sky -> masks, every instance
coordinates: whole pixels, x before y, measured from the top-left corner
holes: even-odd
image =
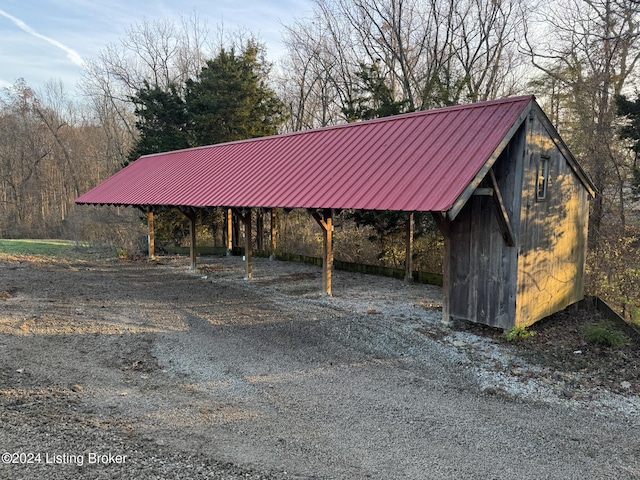
[[[267,55],[270,61],[276,61],[283,53],[282,37],[283,25],[290,25],[297,18],[309,17],[314,0],[109,0],[0,0],[0,88],[12,86],[19,78],[24,78],[28,86],[37,89],[51,79],[62,81],[67,91],[74,92],[83,70],[84,61],[94,57],[109,44],[116,44],[124,37],[127,28],[143,20],[170,19],[179,23],[181,15],[186,18],[195,13],[213,34],[222,25],[226,33],[242,28],[248,30],[267,44]]]

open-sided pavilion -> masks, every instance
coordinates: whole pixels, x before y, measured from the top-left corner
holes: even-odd
[[[347,209],[407,212],[410,246],[412,212],[431,212],[445,238],[444,281],[444,319],[459,318],[506,328],[527,325],[582,298],[589,197],[595,195],[595,188],[531,95],[512,98],[423,111],[338,126],[143,156],[75,200],[80,204],[135,206],[145,212],[152,223],[154,210],[178,207],[192,220],[192,262],[195,262],[195,220],[198,209],[223,208],[236,211],[250,233],[252,209],[307,209],[324,231],[323,291],[331,295],[333,211]],[[251,277],[251,235],[245,235],[246,276]],[[410,248],[406,257],[410,275]]]

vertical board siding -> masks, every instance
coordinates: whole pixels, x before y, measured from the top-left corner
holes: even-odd
[[[517,248],[506,246],[496,216],[496,209],[492,198],[487,196],[475,196],[470,198],[457,217],[450,225],[449,246],[449,277],[450,286],[447,299],[447,314],[450,318],[467,320],[507,329],[514,324],[515,308],[517,272]],[[500,155],[494,166],[494,171],[516,239],[519,221],[520,191],[525,129],[523,126]]]
[[[530,129],[523,182],[518,267],[517,301],[515,326],[527,326],[576,302],[583,298],[583,279],[585,259],[586,233],[588,218],[588,193],[539,120],[535,118]],[[549,157],[549,178],[547,198],[541,201],[536,198],[538,168],[542,156]]]
[[[583,291],[588,215],[588,193],[580,179],[536,115],[532,115],[523,125],[497,160],[494,170],[517,243],[516,247],[508,247],[502,237],[492,199],[486,196],[474,196],[465,205],[456,219],[450,224],[448,258],[449,287],[446,313],[450,318],[467,320],[507,329],[517,326],[527,326],[582,299]],[[547,199],[540,201],[536,198],[537,178],[541,155],[549,157],[549,178]]]

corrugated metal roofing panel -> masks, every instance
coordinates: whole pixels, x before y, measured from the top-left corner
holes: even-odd
[[[486,162],[534,97],[525,96],[425,111],[307,131],[143,156],[77,199],[76,203],[136,205],[326,208],[420,211],[447,211]]]

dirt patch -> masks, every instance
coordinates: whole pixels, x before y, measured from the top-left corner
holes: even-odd
[[[0,291],[0,300],[6,300],[13,297],[16,292],[16,290],[17,289],[13,288],[9,290],[4,290]]]
[[[321,270],[317,267],[255,258],[253,281],[246,281],[239,257],[200,259],[202,268],[190,272],[185,258],[164,258],[157,262],[121,262],[90,257],[63,261],[4,256],[0,260],[0,292],[11,293],[0,304],[0,449],[11,456],[0,468],[0,478],[51,479],[82,478],[356,478],[640,478],[640,400],[637,394],[637,345],[629,344],[616,353],[583,345],[576,331],[589,318],[563,317],[536,325],[536,336],[521,342],[505,342],[498,331],[473,325],[448,326],[441,323],[440,288],[344,272],[334,272],[334,298],[320,295]]]
[[[517,351],[520,356],[532,364],[547,368],[558,379],[563,379],[565,386],[564,395],[572,396],[583,390],[602,388],[612,392],[631,395],[640,395],[640,338],[636,335],[630,334],[623,328],[606,320],[601,313],[594,309],[587,310],[571,308],[539,321],[528,329],[533,335],[517,340],[507,341],[501,331],[479,325],[469,324],[461,324],[454,327],[458,330],[471,332],[492,339],[496,342]],[[587,334],[590,328],[597,325],[603,325],[606,329],[622,337],[623,344],[614,346],[604,345],[589,339]]]

